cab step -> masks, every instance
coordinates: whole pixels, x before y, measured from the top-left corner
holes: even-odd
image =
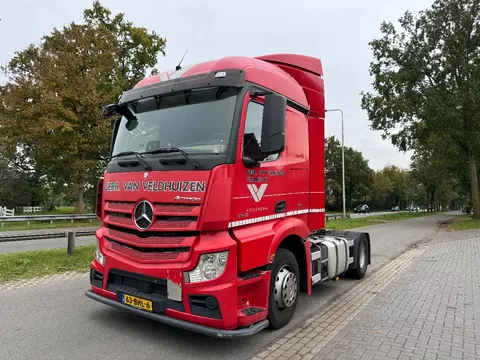
[[[259,307],[246,307],[238,310],[237,314],[238,324],[240,327],[244,327],[249,326],[262,320],[267,317],[267,308]]]
[[[248,280],[248,279],[256,277],[261,275],[264,273],[261,271],[250,271],[252,272],[247,272],[240,275],[240,278],[244,280]]]
[[[240,311],[247,316],[251,316],[258,313],[265,311],[265,309],[264,308],[254,307],[248,307],[250,308],[246,308]]]

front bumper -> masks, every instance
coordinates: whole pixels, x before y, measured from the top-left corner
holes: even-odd
[[[187,329],[206,329],[217,338],[224,334],[229,337],[238,332],[243,337],[261,330],[269,324],[263,321],[267,318],[270,271],[259,271],[255,274],[247,276],[237,274],[236,251],[236,243],[225,232],[202,234],[196,238],[189,257],[180,262],[172,261],[143,262],[138,259],[116,251],[100,229],[97,233],[100,250],[105,257],[105,264],[101,264],[96,260],[92,261],[90,281],[92,295],[103,303],[120,308],[127,308],[131,312],[173,325],[189,324],[181,327]],[[197,266],[200,254],[216,252],[230,250],[224,273],[216,279],[198,283],[189,283],[184,281],[184,274]],[[122,292],[152,301],[153,309],[152,313],[139,309],[132,310],[128,305],[124,305],[118,298]]]
[[[248,327],[232,330],[224,330],[210,327],[178,319],[155,313],[152,313],[137,309],[108,298],[96,294],[91,290],[87,290],[85,294],[88,297],[101,303],[125,310],[140,316],[162,323],[182,329],[194,332],[211,337],[222,338],[236,338],[250,336],[266,328],[269,324],[268,320],[265,319]]]

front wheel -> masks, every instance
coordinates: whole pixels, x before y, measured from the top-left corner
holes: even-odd
[[[270,328],[279,329],[287,325],[293,316],[298,300],[300,277],[298,264],[295,257],[290,250],[279,248],[276,253],[271,272],[268,316],[270,324]]]

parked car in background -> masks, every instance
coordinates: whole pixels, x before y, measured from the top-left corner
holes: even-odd
[[[400,210],[399,207],[400,206],[395,206],[391,208],[391,211],[396,212]]]
[[[369,209],[368,205],[364,204],[359,204],[354,208],[354,212],[357,213],[369,213]]]

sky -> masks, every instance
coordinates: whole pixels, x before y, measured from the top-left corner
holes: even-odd
[[[167,40],[166,56],[159,55],[157,68],[160,72],[173,69],[188,49],[183,65],[193,64],[227,56],[257,56],[276,53],[296,53],[320,58],[323,63],[327,109],[340,108],[344,113],[344,132],[345,146],[350,146],[362,152],[372,169],[379,170],[389,163],[408,169],[411,153],[401,153],[387,140],[382,140],[381,132],[371,130],[366,112],[361,107],[361,92],[371,91],[372,79],[369,74],[369,65],[373,58],[368,42],[381,36],[379,29],[382,21],[396,22],[406,10],[417,12],[430,6],[433,0],[297,0],[293,1],[271,0],[244,0],[240,1],[218,0],[101,0],[100,2],[115,14],[121,12],[137,26],[142,26],[154,31]],[[91,7],[93,0],[0,0],[0,64],[4,65],[14,54],[32,43],[37,43],[55,27],[60,28],[71,21],[82,22],[83,9]],[[326,113],[326,136],[334,135],[341,140],[341,118],[339,112]]]

